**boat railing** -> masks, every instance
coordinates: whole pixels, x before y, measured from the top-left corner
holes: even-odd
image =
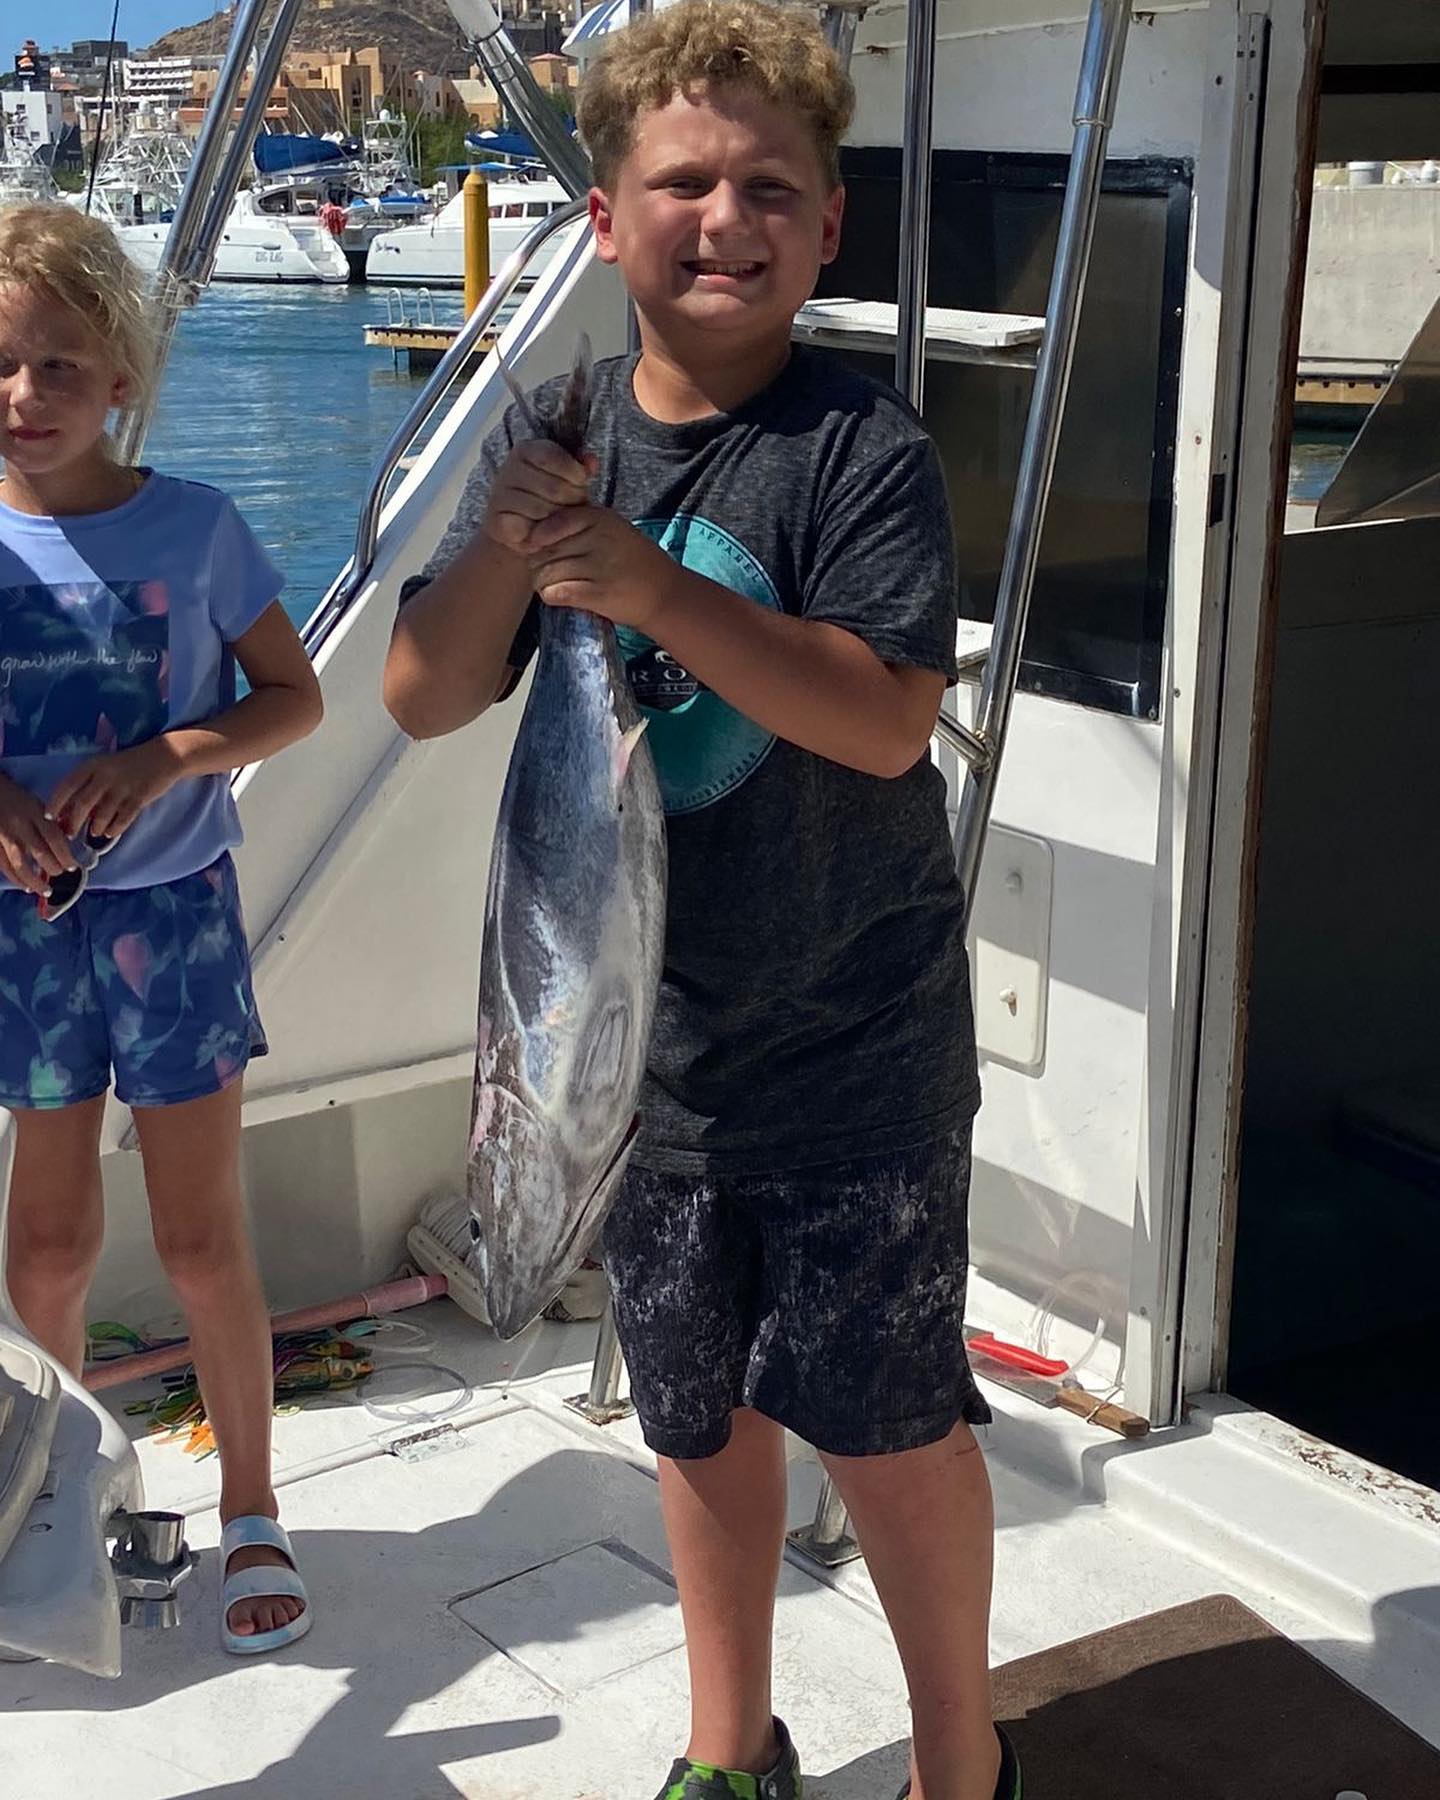
[[[373,564],[379,539],[381,517],[390,483],[417,438],[430,422],[536,256],[552,238],[587,215],[589,201],[579,197],[535,224],[501,266],[486,292],[436,366],[377,461],[361,503],[353,554],[301,635],[312,659],[360,592]]]

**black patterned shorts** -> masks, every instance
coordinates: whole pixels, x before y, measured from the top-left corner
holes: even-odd
[[[631,1169],[604,1230],[602,1246],[634,1399],[647,1442],[658,1454],[675,1459],[705,1458],[725,1448],[735,1407],[752,1407],[828,1454],[851,1456],[897,1453],[943,1439],[960,1420],[985,1424],[992,1416],[970,1373],[962,1331],[968,1268],[967,1212],[971,1125],[935,1143],[838,1164],[771,1175],[713,1178]]]

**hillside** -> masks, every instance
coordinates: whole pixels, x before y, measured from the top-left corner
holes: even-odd
[[[305,0],[290,43],[293,50],[345,50],[377,45],[406,69],[461,76],[467,71],[470,60],[459,29],[443,0],[329,0]],[[213,56],[223,53],[230,23],[223,12],[166,33],[143,54]]]

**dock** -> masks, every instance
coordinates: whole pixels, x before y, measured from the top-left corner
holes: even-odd
[[[1350,362],[1302,358],[1297,369],[1295,400],[1297,408],[1335,416],[1334,423],[1343,423],[1343,413],[1368,413],[1383,396],[1393,376],[1393,366],[1385,363],[1358,361]]]
[[[364,327],[364,341],[367,346],[391,349],[397,363],[403,353],[410,368],[413,372],[427,372],[437,364],[458,334],[460,327],[412,320],[379,326],[372,325]],[[475,346],[474,360],[478,362],[494,347],[499,335],[498,331],[484,334]]]

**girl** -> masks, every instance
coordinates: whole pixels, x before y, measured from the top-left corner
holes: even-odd
[[[239,1169],[241,1081],[248,1058],[263,1051],[230,848],[241,840],[228,775],[311,733],[322,717],[318,681],[276,596],[283,582],[229,500],[214,489],[117,462],[105,432],[111,411],[140,399],[153,375],[153,351],[140,283],[109,228],[64,205],[22,207],[0,214],[0,1060],[0,1101],[17,1119],[5,1276],[16,1312],[36,1341],[78,1376],[83,1363],[85,1303],[104,1229],[98,1135],[113,1067],[117,1096],[134,1110],[158,1252],[185,1312],[222,1469],[222,1643],[237,1654],[271,1650],[304,1634],[312,1619],[270,1484],[272,1365],[267,1313],[245,1227]],[[235,703],[237,661],[251,690]]]

